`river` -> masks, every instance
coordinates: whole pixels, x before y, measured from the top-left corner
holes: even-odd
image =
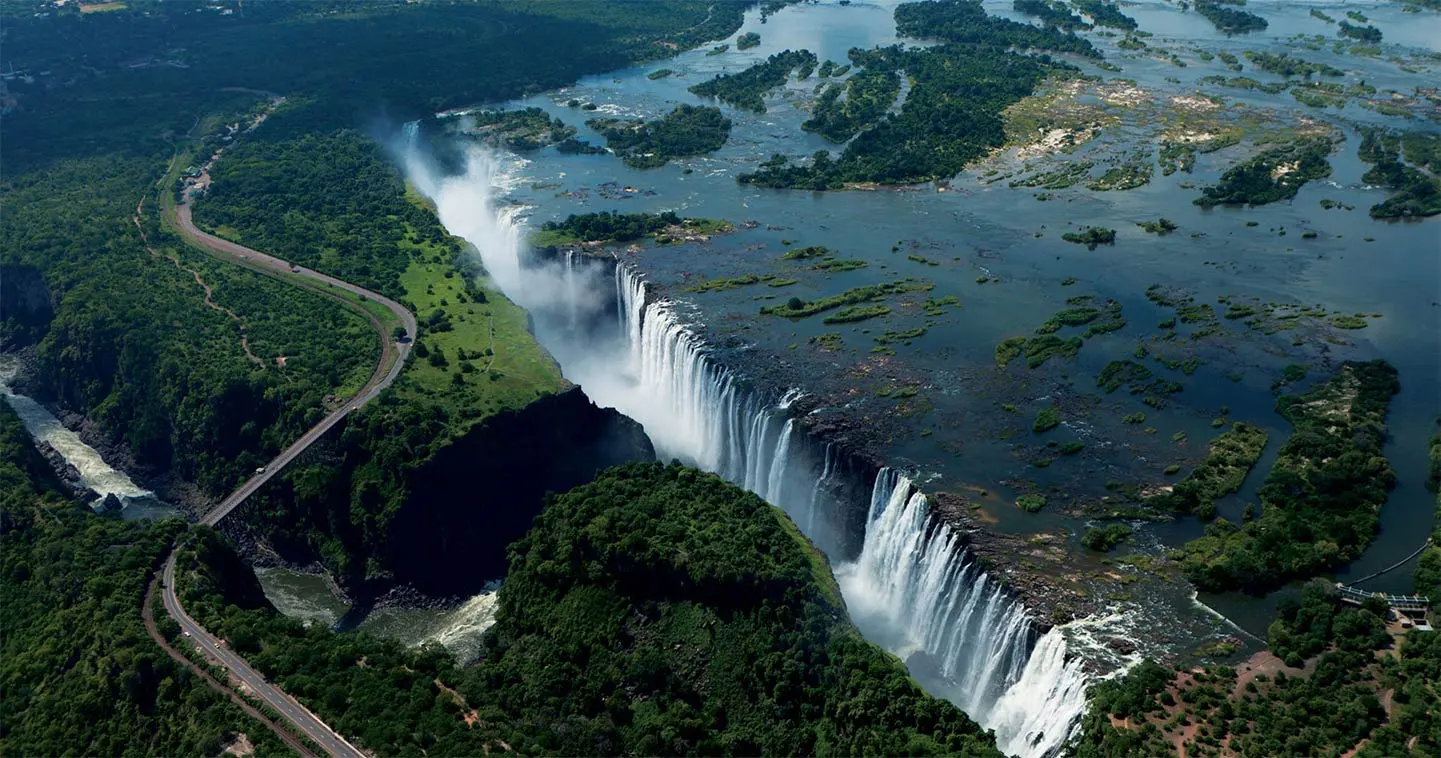
[[[733,179],[775,152],[796,156],[837,147],[798,127],[817,81],[791,82],[767,97],[764,115],[722,106],[736,126],[720,151],[650,170],[634,170],[610,155],[561,155],[552,150],[501,157],[489,174],[529,227],[576,212],[673,210],[687,215],[759,222],[760,227],[700,244],[650,249],[626,257],[667,294],[731,367],[780,392],[790,386],[814,393],[862,392],[855,405],[878,407],[882,383],[856,378],[855,366],[924,385],[930,409],[894,439],[884,457],[946,481],[1014,494],[1016,482],[1102,497],[1107,480],[1152,477],[1167,463],[1190,464],[1203,454],[1218,415],[1263,426],[1272,432],[1266,467],[1290,428],[1273,410],[1271,383],[1285,363],[1309,364],[1313,383],[1341,359],[1385,357],[1399,368],[1403,388],[1392,404],[1386,450],[1400,481],[1382,514],[1382,534],[1340,578],[1364,575],[1411,551],[1432,522],[1434,503],[1424,488],[1426,439],[1440,410],[1441,360],[1437,350],[1438,222],[1374,222],[1364,211],[1387,193],[1360,180],[1367,167],[1356,158],[1359,125],[1437,131],[1434,123],[1384,115],[1351,101],[1341,108],[1305,108],[1291,96],[1202,84],[1204,76],[1235,75],[1214,52],[1282,53],[1343,69],[1343,81],[1409,93],[1437,71],[1429,56],[1441,50],[1441,20],[1433,13],[1406,14],[1399,5],[1367,6],[1370,23],[1386,33],[1381,55],[1355,54],[1334,45],[1334,26],[1309,15],[1313,9],[1341,18],[1349,7],[1335,2],[1277,2],[1257,9],[1271,24],[1261,33],[1229,37],[1168,2],[1144,2],[1123,8],[1138,20],[1151,49],[1177,54],[1184,68],[1158,53],[1120,51],[1117,36],[1085,35],[1124,70],[1112,75],[1083,60],[1072,60],[1087,73],[1128,79],[1154,99],[1154,114],[1121,123],[1076,153],[1101,162],[1133,149],[1155,149],[1149,120],[1197,117],[1174,109],[1176,98],[1222,97],[1224,111],[1282,133],[1323,123],[1343,138],[1328,179],[1308,183],[1292,201],[1251,208],[1202,209],[1189,201],[1228,166],[1259,148],[1251,144],[1198,156],[1194,173],[1154,174],[1149,184],[1129,191],[1093,192],[1080,185],[1046,194],[965,172],[942,191],[812,193],[739,186]],[[1018,405],[1027,420],[1053,387],[1075,396],[1069,375],[1092,376],[1110,360],[1125,357],[1168,315],[1142,296],[1155,283],[1188,288],[1201,303],[1224,297],[1288,304],[1319,304],[1331,312],[1381,314],[1360,331],[1310,335],[1297,347],[1286,333],[1266,339],[1253,336],[1196,352],[1202,366],[1162,411],[1117,394],[1062,434],[1091,444],[1085,456],[1041,470],[1028,465],[1036,450],[1018,451],[1001,405]],[[842,63],[849,48],[894,44],[893,2],[795,5],[767,17],[749,15],[742,31],[761,34],[760,47],[710,56],[701,48],[664,63],[675,74],[652,81],[656,63],[587,78],[569,88],[495,106],[536,107],[578,128],[582,139],[605,144],[570,101],[595,103],[599,115],[656,118],[681,103],[708,103],[685,89],[719,73],[736,72],[782,49],[804,48]],[[809,299],[912,275],[934,285],[931,296],[957,296],[963,306],[937,324],[911,309],[845,328],[756,317],[757,301],[779,296],[763,287],[701,293],[677,292],[700,279],[755,273],[799,278],[784,294]],[[1087,348],[1063,374],[1040,377],[1016,403],[1001,379],[980,375],[1000,338],[1026,333],[1073,295],[1120,300],[1130,325]],[[841,274],[813,274],[776,261],[785,246],[823,244],[870,266]],[[1082,523],[1049,509],[1039,515],[995,507],[986,514],[1010,531],[1078,530]],[[1273,603],[1226,595],[1202,600],[1261,635]],[[1059,240],[1059,232],[1083,223],[1117,228],[1118,243],[1089,251]],[[887,357],[873,356],[874,333],[918,327],[925,321],[930,330]],[[1158,550],[1200,534],[1198,522],[1147,527]],[[1244,492],[1220,502],[1221,513],[1235,521],[1262,477],[1252,475]],[[1160,216],[1175,220],[1181,231],[1164,237],[1149,236],[1133,222]],[[812,349],[808,339],[838,333],[844,346],[838,353]],[[1131,411],[1146,411],[1149,437],[1118,422]],[[1375,589],[1406,590],[1405,571],[1374,580]],[[988,12],[1024,21],[1006,2],[985,2]],[[1266,83],[1279,79],[1246,63],[1244,74]],[[1337,201],[1356,210],[1324,210],[1321,200]],[[916,265],[904,254],[913,251],[938,265]],[[978,274],[996,279],[978,287]]]
[[[47,443],[80,473],[80,485],[96,492],[98,496],[91,506],[99,511],[107,495],[114,495],[122,505],[121,516],[126,519],[160,518],[178,514],[175,508],[156,499],[152,492],[138,485],[125,473],[109,465],[96,450],[85,443],[78,434],[64,427],[50,411],[34,399],[14,392],[11,386],[20,368],[19,360],[14,356],[0,355],[0,395],[19,417],[35,441]]]
[[[1436,129],[1363,107],[1304,108],[1289,95],[1219,88],[1199,80],[1229,73],[1217,52],[1280,52],[1342,68],[1346,80],[1406,92],[1423,83],[1441,39],[1437,17],[1383,5],[1366,9],[1387,38],[1381,55],[1357,53],[1303,36],[1334,33],[1309,10],[1345,15],[1341,3],[1271,3],[1253,8],[1271,21],[1266,32],[1229,38],[1171,4],[1151,2],[1124,7],[1167,55],[1121,51],[1116,36],[1089,35],[1128,80],[1111,82],[1121,99],[1143,93],[1112,129],[1077,153],[1101,161],[1156,145],[1155,123],[1221,108],[1211,125],[1259,124],[1236,148],[1198,155],[1194,172],[1155,173],[1147,185],[1128,191],[1097,192],[1079,186],[1048,192],[991,181],[978,170],[906,192],[776,192],[736,184],[735,176],[777,152],[798,156],[836,147],[798,128],[816,81],[787,82],[759,115],[722,106],[735,128],[720,151],[650,170],[634,170],[608,155],[512,154],[473,149],[461,175],[439,176],[417,155],[406,156],[409,175],[437,204],[447,229],[475,244],[497,284],[535,315],[541,340],[592,398],[640,420],[660,452],[724,474],[785,508],[832,557],[866,635],[908,658],[918,678],[999,729],[1008,751],[1040,755],[1054,748],[1058,736],[1018,722],[1046,708],[1075,705],[1060,668],[1038,662],[1055,654],[1042,640],[1005,641],[1010,610],[996,606],[987,635],[1001,661],[984,673],[967,663],[946,663],[947,629],[964,627],[979,581],[964,560],[948,565],[893,559],[876,541],[885,533],[930,551],[935,537],[886,523],[887,508],[873,508],[863,546],[824,522],[829,455],[800,449],[783,408],[801,394],[847,397],[847,406],[875,408],[906,382],[924,391],[926,406],[906,416],[882,452],[887,462],[924,476],[926,489],[973,486],[1008,496],[979,506],[993,529],[1025,535],[1078,534],[1087,522],[1058,508],[1027,515],[1007,505],[1024,488],[1103,498],[1108,481],[1156,477],[1161,466],[1197,461],[1218,417],[1265,426],[1273,437],[1264,468],[1290,429],[1274,412],[1273,381],[1284,363],[1306,363],[1313,384],[1341,359],[1385,357],[1399,369],[1404,390],[1393,401],[1386,451],[1401,481],[1381,515],[1381,536],[1341,577],[1363,575],[1409,552],[1431,525],[1434,503],[1424,490],[1425,440],[1441,407],[1436,222],[1373,222],[1364,211],[1387,193],[1360,180],[1366,168],[1355,156],[1359,125]],[[1186,288],[1202,303],[1219,300],[1323,306],[1331,313],[1375,313],[1364,330],[1342,333],[1319,326],[1299,335],[1247,335],[1194,353],[1200,365],[1163,408],[1145,408],[1148,435],[1119,422],[1141,399],[1106,396],[1058,433],[1087,445],[1087,453],[1042,469],[1031,463],[1046,452],[1010,434],[1011,398],[1025,404],[1020,424],[1055,397],[1086,401],[1085,381],[1109,361],[1129,355],[1168,314],[1142,295],[1150,284]],[[490,107],[537,107],[575,127],[592,144],[605,144],[570,102],[596,103],[596,115],[657,118],[680,103],[705,104],[685,89],[716,74],[740,70],[782,49],[808,48],[822,60],[844,61],[847,49],[894,43],[893,3],[817,3],[748,16],[743,30],[761,35],[759,48],[713,55],[693,50],[663,64],[675,74],[651,80],[658,63],[587,78],[572,87]],[[662,211],[757,224],[711,241],[625,252],[621,275],[577,265],[526,268],[523,236],[542,221],[598,210]],[[702,279],[752,273],[797,277],[784,295],[812,299],[852,287],[916,276],[962,304],[940,319],[922,319],[915,308],[839,329],[756,316],[757,304],[780,295],[754,288],[692,294],[681,289]],[[1342,137],[1329,179],[1307,183],[1294,200],[1255,208],[1205,210],[1189,202],[1204,186],[1269,140],[1319,127]],[[994,374],[992,352],[1000,338],[1027,333],[1076,294],[1123,302],[1128,323],[1066,364],[1021,378]],[[1120,635],[1144,643],[1180,620],[1252,643],[1263,634],[1276,598],[1200,597],[1177,585],[1164,597],[1113,601]],[[945,594],[929,631],[917,626],[916,609],[868,605],[852,580],[869,555],[886,568],[868,590],[892,586],[914,600],[925,586]],[[869,265],[841,274],[807,272],[777,260],[781,250],[798,245],[825,245]],[[1200,532],[1200,523],[1185,520],[1139,528],[1131,553],[1155,556]],[[1058,238],[1081,223],[1116,227],[1118,244],[1088,251]],[[602,317],[608,287],[619,306],[616,345],[599,342],[575,324]],[[923,324],[928,333],[878,355],[873,335]],[[984,704],[951,689],[967,677],[995,675]],[[1236,520],[1262,477],[1253,473],[1242,492],[1219,503],[1222,514]],[[1134,224],[1160,215],[1176,221],[1181,232],[1156,238]],[[1064,629],[1074,653],[1102,619]],[[813,348],[815,338],[833,333],[844,346],[838,351]],[[1020,159],[1012,151],[986,164],[1014,171]],[[1405,571],[1370,586],[1404,590]],[[986,2],[988,12],[1019,19],[1008,3]],[[1073,61],[1085,72],[1110,77],[1089,61]],[[866,630],[868,606],[885,622]],[[1196,640],[1164,639],[1176,653]],[[1169,608],[1147,619],[1147,603]]]

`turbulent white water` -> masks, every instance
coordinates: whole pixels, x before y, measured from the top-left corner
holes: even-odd
[[[627,265],[615,265],[610,282],[572,255],[550,262],[526,261],[520,209],[500,202],[497,188],[511,182],[494,156],[479,149],[471,151],[464,175],[437,179],[414,149],[404,157],[412,181],[435,202],[443,225],[475,246],[496,285],[533,315],[539,339],[594,402],[617,409],[642,424],[662,459],[674,458],[720,475],[782,507],[829,556],[843,556],[831,486],[841,453],[829,446],[816,453],[789,412],[797,391],[769,401],[743,385],[731,371],[708,357],[705,342],[677,312],[677,304],[650,295],[642,277]],[[869,638],[903,657],[922,684],[959,705],[986,727],[995,729],[1002,750],[1028,758],[1054,754],[1067,738],[1085,707],[1086,677],[1078,661],[1068,659],[1066,633],[1059,627],[1036,639],[1035,626],[1023,607],[968,557],[955,530],[930,518],[929,504],[905,476],[885,468],[876,480],[861,553],[853,562],[837,565],[837,575],[852,615]],[[609,340],[596,339],[590,327],[612,302],[617,323]]]
[[[98,505],[108,495],[114,494],[129,509],[131,499],[153,499],[153,493],[137,485],[123,472],[107,464],[98,452],[81,440],[75,432],[65,428],[55,416],[33,399],[14,393],[10,386],[19,368],[18,361],[10,357],[0,357],[0,394],[20,418],[33,438],[50,444],[64,459],[79,471],[82,485],[98,493],[99,497],[93,505]]]
[[[967,554],[955,529],[930,518],[928,499],[901,473],[883,468],[875,484],[863,548],[854,562],[837,566],[837,577],[854,619],[866,634],[905,658],[918,678],[962,707],[981,724],[996,731],[1000,748],[1013,755],[1042,756],[1054,754],[1064,743],[1084,709],[1087,678],[1078,659],[1068,660],[1066,636],[1060,628],[1051,629],[1032,647],[1035,626],[1022,604],[1015,601]]]

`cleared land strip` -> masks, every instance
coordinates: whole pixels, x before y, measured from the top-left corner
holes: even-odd
[[[195,227],[188,204],[166,207],[167,220],[173,223],[189,243],[217,257],[341,301],[363,313],[381,337],[383,349],[376,371],[358,393],[302,436],[199,520],[203,525],[214,526],[345,417],[379,395],[401,373],[411,344],[417,335],[417,321],[412,313],[395,301],[355,285],[210,235]],[[253,693],[330,755],[359,758],[365,755],[298,702],[274,685],[186,613],[175,591],[176,550],[171,552],[164,566],[162,597],[167,613],[206,656],[218,661]],[[404,326],[405,338],[396,340],[368,303],[378,303]],[[155,629],[148,598],[142,613],[153,636],[169,653],[175,654]],[[292,738],[286,741],[304,755],[311,755]],[[250,708],[247,712],[274,728],[274,724]]]
[[[354,301],[330,291],[335,288],[364,301],[376,302],[399,319],[408,336],[403,342],[394,340],[376,315],[363,307],[359,308],[380,334],[383,346],[382,356],[374,374],[355,396],[307,432],[201,519],[200,523],[212,526],[221,520],[351,412],[373,399],[392,383],[404,367],[405,357],[418,332],[415,316],[400,304],[379,294],[313,270],[304,268],[204,232],[194,225],[189,204],[180,204],[175,209],[175,220],[183,237],[192,244],[216,256],[355,305]]]

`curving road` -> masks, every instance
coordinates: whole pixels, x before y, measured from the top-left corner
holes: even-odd
[[[330,755],[354,758],[367,758],[366,754],[352,745],[293,698],[265,680],[263,676],[186,614],[174,593],[176,552],[172,552],[166,561],[163,571],[163,600],[166,611],[180,626],[187,645],[193,642],[206,657],[216,661],[268,706],[292,724]]]
[[[313,427],[200,519],[200,523],[209,526],[215,525],[350,413],[376,397],[393,382],[403,368],[410,347],[417,334],[417,323],[413,314],[402,305],[377,293],[313,270],[293,265],[286,261],[204,232],[194,225],[190,205],[183,203],[177,206],[176,218],[181,235],[191,243],[246,267],[282,276],[299,276],[320,284],[309,288],[324,294],[332,287],[383,305],[400,319],[406,330],[406,340],[398,342],[387,333],[379,320],[367,312],[366,316],[382,336],[383,352],[374,374],[354,397]]]
[[[174,217],[180,233],[188,242],[230,262],[280,278],[295,285],[341,300],[349,305],[354,304],[334,292],[335,288],[378,303],[396,315],[404,326],[407,338],[397,341],[375,315],[361,309],[382,338],[382,354],[374,373],[360,391],[304,434],[246,482],[198,520],[204,525],[214,526],[354,410],[374,399],[398,377],[418,330],[415,316],[400,304],[377,293],[203,232],[194,225],[189,205],[181,203]],[[163,569],[163,602],[168,615],[178,623],[188,644],[193,643],[210,659],[219,661],[247,689],[329,754],[346,758],[366,758],[364,754],[286,693],[276,686],[186,614],[175,592],[175,567],[177,551],[170,552]],[[296,275],[310,281],[295,281]]]

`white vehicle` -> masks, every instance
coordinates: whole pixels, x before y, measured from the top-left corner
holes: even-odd
[[[266,467],[262,466],[256,468],[255,471],[256,474],[262,474],[266,472]]]
[[[191,637],[191,633],[188,631],[184,631],[183,633],[185,637]]]

